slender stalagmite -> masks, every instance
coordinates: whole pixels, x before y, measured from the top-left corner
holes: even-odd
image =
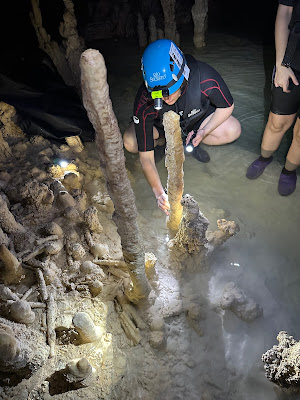
[[[184,184],[183,179],[183,172],[184,152],[181,135],[181,130],[179,122],[180,116],[173,111],[169,111],[163,115],[163,121],[165,132],[167,145],[166,150],[165,166],[167,167],[168,173],[167,187],[168,193],[168,198],[170,205],[170,214],[167,218],[167,227],[173,231],[177,231],[182,217],[182,212],[183,208],[181,202]]]
[[[195,2],[192,8],[192,16],[194,24],[194,32],[193,41],[196,48],[200,48],[205,47],[205,35],[207,27],[208,0],[195,0]]]
[[[128,265],[129,271],[133,284],[133,288],[131,292],[127,294],[131,301],[136,302],[148,295],[149,291],[149,287],[145,272],[145,254],[140,240],[140,236],[137,221],[137,211],[135,203],[135,197],[126,171],[122,137],[119,129],[117,120],[113,110],[111,101],[109,95],[109,87],[107,83],[107,73],[105,63],[102,55],[97,50],[89,49],[82,53],[80,62],[81,72],[81,79],[83,98],[83,102],[90,120],[96,132],[96,142],[99,152],[100,164],[104,172],[106,180],[108,192],[114,204],[115,210],[113,215],[113,219],[117,227],[121,240],[123,255],[125,260]]]
[[[176,28],[176,24],[175,11],[176,0],[161,0],[161,3],[163,11],[164,16],[164,20],[165,38],[169,39],[173,41],[179,46],[179,42],[180,40],[179,35]]]

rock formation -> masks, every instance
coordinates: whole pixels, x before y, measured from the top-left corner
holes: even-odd
[[[208,4],[208,0],[195,0],[195,3],[192,8],[192,16],[194,24],[194,32],[193,41],[196,48],[201,48],[205,46],[205,35],[207,27],[207,20]]]
[[[277,337],[278,345],[274,345],[271,349],[265,352],[262,356],[262,361],[264,362],[265,376],[271,381],[284,388],[298,389],[300,392],[300,342],[296,340],[285,331],[280,331]]]
[[[181,130],[179,122],[180,116],[173,111],[169,111],[163,115],[163,121],[166,137],[166,150],[165,165],[168,171],[167,189],[169,204],[170,202],[170,214],[167,218],[167,227],[174,232],[178,230],[182,215],[182,207],[181,202],[184,184],[183,178],[184,172],[183,174],[184,150],[181,135]]]
[[[246,296],[240,288],[233,282],[230,282],[225,285],[220,303],[222,309],[229,309],[233,312],[240,318],[246,321],[252,321],[258,317],[262,316],[263,312],[262,308],[258,304],[254,302],[254,300]]]
[[[133,301],[139,301],[139,299],[146,297],[149,291],[144,265],[144,253],[139,235],[139,231],[137,223],[137,213],[134,195],[126,172],[122,139],[109,95],[109,90],[107,82],[105,62],[101,54],[95,50],[89,49],[84,52],[81,57],[81,61],[83,102],[90,120],[94,127],[96,134],[96,142],[98,147],[100,159],[100,164],[105,174],[108,192],[113,201],[115,208],[113,218],[118,230],[121,240],[124,258],[128,264],[129,270],[133,283],[133,288],[132,292],[128,294]]]

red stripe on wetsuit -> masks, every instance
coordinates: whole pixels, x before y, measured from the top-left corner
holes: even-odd
[[[217,86],[212,86],[208,88],[203,91],[201,90],[202,93],[207,97],[209,96],[205,92],[212,89],[218,89],[222,95],[222,96],[227,103],[230,107],[232,106],[225,96],[221,89],[219,84],[216,80],[212,79],[208,79],[201,82],[200,83],[200,84],[207,83],[205,82],[211,81],[215,82]]]

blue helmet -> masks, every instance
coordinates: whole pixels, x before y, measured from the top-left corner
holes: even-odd
[[[145,50],[141,61],[143,66],[141,67],[146,87],[154,99],[158,97],[161,98],[172,94],[178,90],[182,84],[185,77],[188,81],[189,71],[184,55],[178,47],[177,47],[175,43],[167,39],[160,39],[149,44]]]

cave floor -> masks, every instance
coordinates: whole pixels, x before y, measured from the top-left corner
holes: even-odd
[[[190,338],[195,366],[193,377],[184,383],[196,385],[205,374],[222,375],[221,369],[225,368],[229,372],[220,386],[227,389],[231,399],[258,400],[272,400],[285,398],[285,393],[265,378],[260,355],[277,343],[276,338],[279,331],[284,330],[299,340],[300,323],[299,316],[300,297],[299,292],[299,213],[300,185],[290,197],[281,197],[277,191],[278,180],[291,140],[291,130],[287,133],[271,164],[260,178],[250,182],[245,176],[247,168],[258,155],[262,136],[269,110],[271,73],[274,56],[272,45],[265,46],[251,39],[213,33],[209,35],[205,51],[197,51],[193,48],[191,38],[182,39],[181,49],[210,64],[223,76],[233,94],[235,105],[234,116],[241,122],[242,134],[236,142],[228,145],[212,147],[203,145],[212,158],[209,163],[203,165],[187,154],[184,166],[184,192],[193,195],[204,214],[211,222],[210,230],[215,230],[218,217],[234,220],[240,225],[240,232],[217,250],[211,258],[208,270],[186,272],[180,288],[183,294],[191,291],[207,301],[208,313],[204,324],[204,338],[196,335]],[[116,41],[114,50],[106,54],[106,45],[102,43],[99,50],[103,52],[107,65],[112,102],[122,133],[129,122],[135,93],[140,83],[139,61],[140,57],[135,45],[124,47]],[[138,210],[153,231],[151,246],[162,257],[167,254],[166,243],[168,236],[163,213],[157,210],[155,200],[139,166],[137,156],[126,153],[126,164],[134,179],[133,187],[136,197]],[[241,321],[230,311],[217,315],[213,309],[225,284],[232,280],[263,308],[263,316],[250,323]],[[166,184],[167,171],[163,159],[156,164],[163,183]],[[122,69],[116,69],[116,57],[122,62]],[[219,320],[219,328],[214,331],[216,314]],[[210,346],[206,338],[211,335]],[[213,385],[207,377],[206,384]],[[214,336],[218,344],[214,346]]]

